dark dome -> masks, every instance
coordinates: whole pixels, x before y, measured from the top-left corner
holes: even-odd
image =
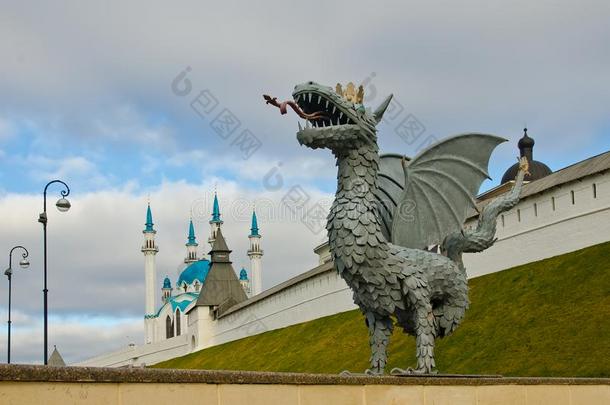
[[[552,173],[552,170],[545,164],[541,162],[535,160],[529,163],[529,169],[530,175],[525,174],[524,181],[533,181],[544,177]],[[513,181],[516,178],[520,164],[516,163],[504,172],[501,183],[503,184],[509,181]]]
[[[536,144],[535,143],[534,139],[528,136],[527,133],[527,129],[524,129],[524,136],[519,140],[518,145],[519,149],[528,148],[532,148]]]
[[[519,140],[518,145],[521,157],[526,156],[529,162],[529,175],[525,175],[524,180],[527,181],[533,181],[544,177],[552,173],[552,170],[545,164],[539,161],[533,160],[533,147],[535,143],[534,139],[527,135],[527,128],[524,128],[524,136]],[[515,163],[505,172],[502,178],[501,184],[515,180],[517,174],[519,169],[519,163]]]

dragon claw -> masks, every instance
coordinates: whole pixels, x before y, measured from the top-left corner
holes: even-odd
[[[379,376],[384,374],[383,371],[370,369],[366,369],[364,373],[365,374],[371,376]]]

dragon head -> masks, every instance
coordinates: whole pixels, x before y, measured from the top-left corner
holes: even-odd
[[[297,137],[300,144],[314,149],[321,148],[327,148],[335,152],[345,150],[356,149],[365,144],[376,144],[376,126],[380,121],[391,100],[391,95],[373,112],[365,108],[363,104],[363,88],[356,89],[351,82],[346,86],[345,90],[338,84],[335,89],[310,81],[295,86],[292,96],[301,112],[300,116],[307,120],[303,129],[300,122]]]

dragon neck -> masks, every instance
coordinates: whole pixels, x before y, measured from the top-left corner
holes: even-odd
[[[355,255],[360,253],[359,248],[355,248],[355,239],[362,230],[355,231],[356,226],[363,224],[365,235],[359,237],[374,238],[380,243],[374,245],[376,249],[385,250],[387,243],[383,238],[377,214],[377,201],[375,195],[377,188],[377,174],[379,166],[378,146],[374,145],[366,145],[357,149],[336,153],[338,170],[338,182],[336,196],[329,216],[328,231],[330,249],[338,269],[341,273],[347,268],[351,274],[359,273],[358,268],[367,265],[368,258],[355,260]],[[352,238],[352,245],[348,244]]]

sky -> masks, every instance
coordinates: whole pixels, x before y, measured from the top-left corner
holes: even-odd
[[[115,2],[0,2],[0,255],[19,243],[29,248],[31,267],[18,269],[19,253],[14,255],[12,362],[42,363],[42,230],[37,218],[42,209],[42,191],[48,180],[61,179],[70,186],[71,210],[63,214],[53,207],[61,189],[57,184],[49,187],[49,344],[56,345],[68,363],[143,341],[144,272],[141,248],[147,201],[151,204],[160,249],[157,259],[159,289],[165,274],[174,280],[184,257],[189,218],[192,214],[202,254],[207,253],[208,222],[214,190],[218,193],[224,226],[235,268],[248,267],[247,251],[251,209],[257,207],[263,250],[263,288],[268,288],[315,266],[317,259],[312,249],[326,238],[320,226],[302,221],[303,212],[293,212],[281,202],[297,193],[308,198],[304,209],[327,208],[334,192],[336,171],[331,153],[300,147],[295,138],[298,119],[263,104],[262,93],[288,99],[295,84],[311,80],[333,86],[338,82],[365,83],[365,105],[375,108],[390,92],[395,96],[394,111],[378,128],[381,151],[414,155],[428,142],[464,132],[483,132],[504,136],[508,141],[497,148],[490,161],[491,180],[483,184],[482,190],[494,187],[518,154],[516,144],[525,125],[536,142],[534,157],[556,170],[610,149],[610,24],[610,3],[603,1],[563,1],[367,2],[302,2]],[[0,322],[7,320],[7,281],[0,282]],[[0,333],[0,361],[6,361],[6,334]],[[405,134],[406,123],[417,129]]]

